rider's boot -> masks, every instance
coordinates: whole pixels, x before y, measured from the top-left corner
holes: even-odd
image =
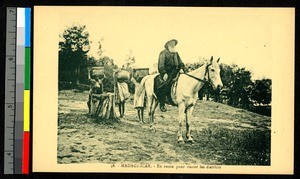
[[[162,112],[166,112],[167,110],[165,106],[165,104],[161,105],[160,104],[160,109]]]
[[[160,105],[160,109],[162,112],[166,112],[167,110],[165,106],[165,97],[164,96],[160,98],[162,99],[159,100]]]
[[[155,91],[155,92],[157,96],[158,102],[159,100],[160,109],[162,112],[166,112],[167,110],[165,106],[166,97],[165,93],[167,92],[165,92],[167,83],[166,84],[166,80],[165,82],[161,76],[160,77],[158,80],[158,85],[156,90]]]

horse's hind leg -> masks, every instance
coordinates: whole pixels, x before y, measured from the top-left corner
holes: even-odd
[[[150,130],[156,132],[156,129],[154,121],[154,114],[156,109],[158,105],[158,100],[157,100],[154,98],[152,98],[152,101],[149,114],[150,116]]]
[[[190,122],[192,118],[192,114],[194,107],[195,106],[192,106],[186,110],[186,132],[187,142],[192,143],[194,143],[194,141],[191,135],[191,133]]]
[[[151,110],[153,103],[153,98],[149,96],[147,98],[147,104],[148,102],[147,107],[148,115],[151,120]]]

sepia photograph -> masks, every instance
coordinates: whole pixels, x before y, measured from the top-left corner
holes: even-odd
[[[55,165],[60,166],[79,165],[83,164],[104,166],[112,171],[124,171],[137,172],[150,171],[155,173],[159,171],[175,173],[182,172],[200,173],[209,170],[222,172],[222,168],[239,166],[272,167],[274,135],[276,135],[276,125],[273,106],[281,103],[276,102],[273,86],[277,79],[276,63],[274,59],[276,47],[275,30],[284,23],[273,23],[278,20],[274,9],[260,8],[208,8],[186,7],[54,7],[35,7],[36,14],[47,15],[43,9],[57,12],[48,14],[56,19],[51,36],[51,56],[56,57],[54,67],[51,91],[55,90],[51,110],[51,125],[54,142],[51,151],[55,153]],[[286,9],[281,12],[290,18],[293,13],[292,9]],[[293,17],[285,21],[292,28]],[[281,59],[288,64],[294,59]],[[37,25],[42,20],[41,16],[36,18]],[[241,169],[230,173],[244,173]],[[34,38],[43,37],[40,32]],[[283,33],[291,34],[284,29]]]

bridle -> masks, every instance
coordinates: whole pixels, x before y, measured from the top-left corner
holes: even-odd
[[[183,73],[186,75],[200,82],[207,83],[211,84],[211,79],[210,78],[209,71],[208,67],[212,65],[212,63],[208,64],[207,63],[205,70],[204,79],[200,79],[200,78],[194,76],[187,73]],[[208,76],[206,79],[206,74]]]

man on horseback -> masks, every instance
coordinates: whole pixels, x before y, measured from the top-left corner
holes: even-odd
[[[170,91],[173,79],[179,74],[177,73],[183,73],[185,72],[184,65],[179,55],[176,51],[175,46],[176,46],[178,42],[175,38],[165,43],[165,48],[161,53],[160,51],[158,62],[158,70],[160,74],[159,79],[158,89],[159,93],[156,93],[158,99],[160,103],[160,108],[162,112],[166,112],[165,104],[166,98],[169,93],[170,95]]]

